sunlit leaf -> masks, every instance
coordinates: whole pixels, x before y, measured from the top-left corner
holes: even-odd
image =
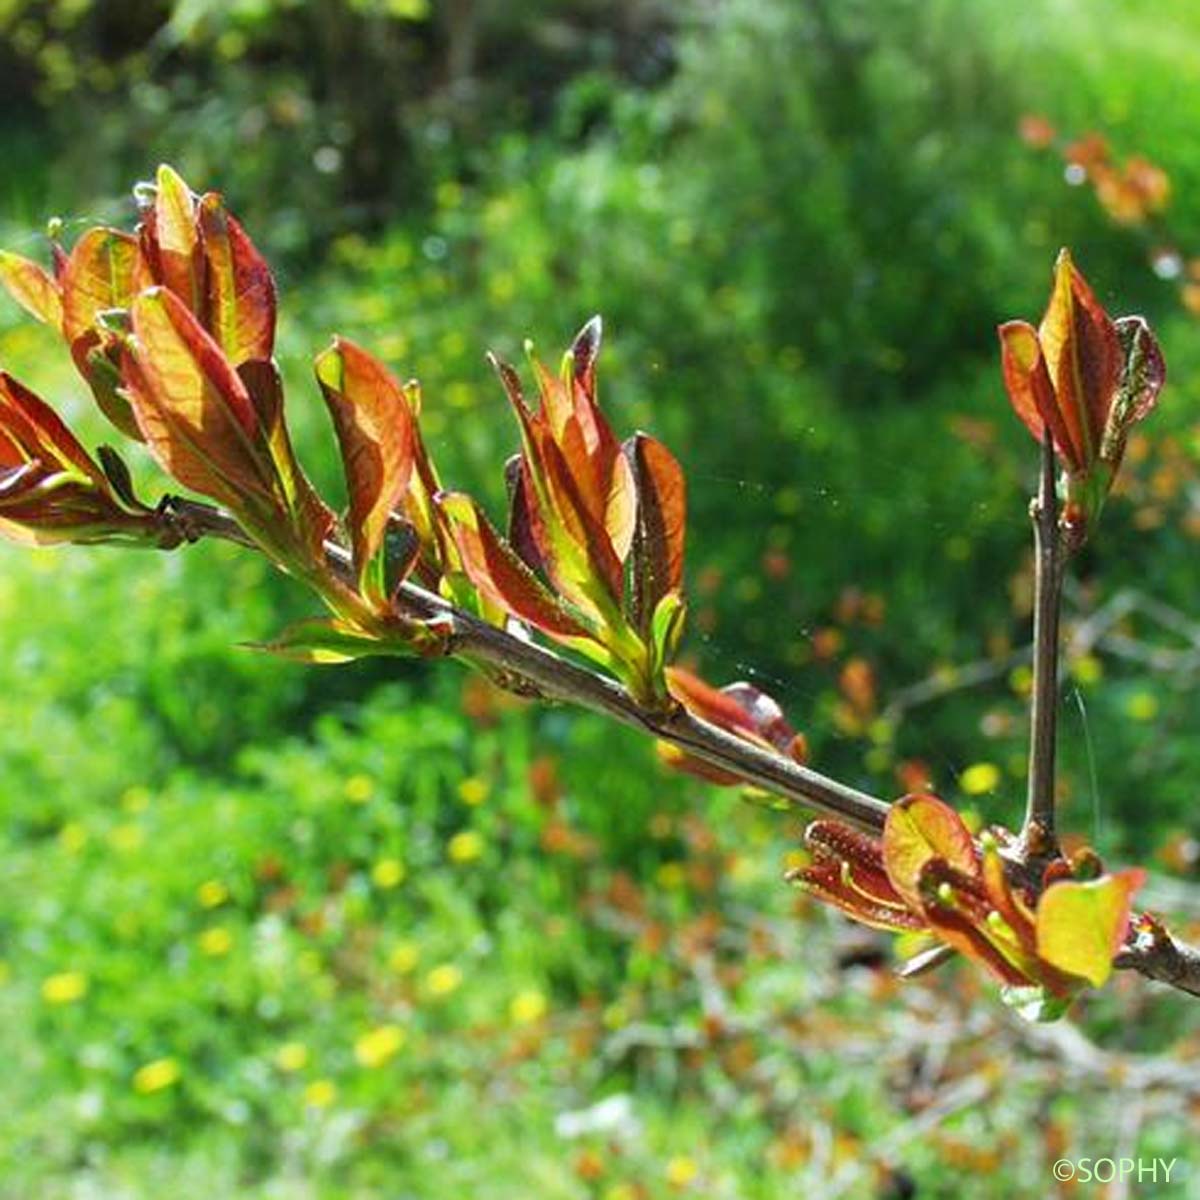
[[[1010,321],[998,327],[1002,350],[1002,369],[1007,392],[1016,413],[1037,440],[1041,441],[1045,427],[1049,426],[1057,452],[1076,469],[1082,469],[1084,462],[1080,451],[1060,412],[1036,330],[1025,321]]]
[[[1122,356],[1114,325],[1064,248],[1058,257],[1051,299],[1038,330],[1038,339],[1068,432],[1084,463],[1091,463],[1099,451],[1099,444],[1120,375]]]
[[[196,198],[182,177],[169,165],[162,164],[156,173],[154,206],[143,215],[141,245],[151,277],[150,281],[168,287],[193,313],[202,314],[204,301],[203,286],[204,266],[197,219]]]
[[[1112,972],[1112,962],[1128,931],[1132,895],[1144,884],[1145,872],[1139,869],[1129,869],[1086,882],[1066,881],[1053,884],[1041,896],[1036,913],[1037,943],[1039,956],[1068,974],[1084,978],[1097,987],[1102,986]]]
[[[133,295],[134,274],[138,251],[136,238],[117,230],[97,227],[86,231],[72,249],[62,275],[63,313],[63,331],[69,343],[92,331],[98,314],[110,310],[128,308]]]
[[[333,665],[373,656],[403,657],[411,654],[412,650],[392,640],[383,640],[366,635],[353,626],[336,619],[313,619],[295,624],[286,629],[275,639],[269,642],[249,644],[249,648],[263,651],[300,663]]]
[[[274,503],[274,479],[257,447],[260,435],[257,415],[246,386],[195,317],[171,291],[156,287],[140,294],[132,304],[133,345],[125,360],[124,379],[140,429],[160,465],[184,485],[240,511],[246,501]]]
[[[16,444],[22,459],[40,461],[45,464],[53,464],[97,481],[102,477],[96,465],[78,441],[51,407],[18,380],[0,370],[0,440]],[[17,461],[9,454],[6,465]]]
[[[37,320],[56,328],[61,328],[63,316],[60,285],[51,274],[37,263],[11,252],[0,250],[0,282],[16,302]]]
[[[250,360],[238,366],[237,371],[254,406],[258,422],[258,440],[270,457],[281,498],[292,515],[293,523],[303,544],[309,548],[311,558],[319,562],[323,557],[323,543],[333,530],[335,518],[313,487],[297,461],[286,424],[282,379],[274,361]]]
[[[892,805],[886,821],[883,837],[883,858],[888,875],[897,891],[918,910],[923,902],[919,885],[922,870],[931,860],[940,859],[967,876],[978,875],[978,862],[971,835],[959,816],[950,806],[930,794],[916,794],[904,798]]]
[[[207,326],[234,366],[249,360],[268,360],[273,354],[276,316],[276,295],[274,281],[268,265],[234,217],[228,213],[220,196],[209,192],[198,203],[198,217],[207,269],[205,273]]]
[[[409,485],[414,465],[414,426],[411,408],[399,383],[377,359],[353,343],[340,338],[316,360],[316,375],[332,418],[342,454],[350,507],[348,520],[356,570],[362,587],[380,598],[383,581],[367,579],[381,546],[390,512],[399,505]]]
[[[465,569],[473,584],[490,600],[515,616],[549,633],[583,638],[590,632],[577,618],[573,617],[529,569],[509,546],[501,540],[474,500],[462,493],[441,493],[437,504],[450,520]]]
[[[686,483],[682,469],[666,447],[650,436],[638,433],[624,443],[624,454],[632,469],[637,495],[636,525],[633,544],[631,603],[635,622],[640,625],[648,620],[665,594],[682,589],[686,511]]]

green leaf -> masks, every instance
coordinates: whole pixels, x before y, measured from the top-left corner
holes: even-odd
[[[249,643],[246,647],[266,652],[294,661],[309,664],[329,665],[343,663],[370,656],[407,657],[413,653],[412,647],[394,640],[382,640],[363,633],[352,626],[334,619],[314,619],[300,622],[285,629],[275,640],[265,643]]]
[[[1145,881],[1145,872],[1140,869],[1129,869],[1086,882],[1070,880],[1052,884],[1040,897],[1036,915],[1038,956],[1064,972],[1087,980],[1098,988],[1105,983],[1112,972],[1112,961],[1127,935],[1132,895]]]

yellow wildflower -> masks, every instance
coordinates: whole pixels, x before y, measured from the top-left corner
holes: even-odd
[[[48,1004],[63,1005],[77,1001],[87,994],[89,983],[88,978],[84,973],[77,971],[67,971],[49,976],[42,982],[41,993],[43,998]]]
[[[697,1165],[689,1156],[674,1156],[667,1162],[665,1174],[669,1185],[680,1188],[688,1186],[696,1179],[699,1173]]]
[[[145,839],[144,832],[140,826],[134,823],[125,823],[112,828],[108,835],[108,839],[113,848],[121,853],[132,853],[141,848]]]
[[[456,991],[461,984],[463,979],[462,971],[455,964],[442,964],[432,969],[425,978],[426,988],[432,996],[446,996]]]
[[[312,1081],[304,1090],[304,1100],[306,1105],[315,1108],[322,1108],[327,1107],[333,1103],[337,1094],[337,1087],[332,1081],[325,1079]]]
[[[526,989],[517,994],[512,1000],[509,1007],[510,1019],[516,1024],[530,1024],[535,1023],[544,1017],[548,1008],[548,1003],[546,997],[539,989]]]
[[[227,928],[217,926],[204,930],[199,937],[199,945],[203,954],[212,957],[221,957],[229,953],[233,943],[232,935]]]
[[[82,824],[72,821],[63,825],[59,833],[59,844],[67,853],[76,854],[80,852],[88,841],[88,832]]]
[[[309,1054],[307,1047],[301,1042],[285,1042],[275,1051],[274,1060],[278,1068],[286,1072],[297,1072],[307,1065]]]
[[[202,907],[209,909],[217,907],[224,903],[229,897],[230,893],[225,884],[215,879],[211,879],[199,885],[196,893],[198,901]]]
[[[458,791],[461,800],[466,804],[473,807],[480,805],[487,799],[490,789],[488,783],[479,776],[472,776],[465,779],[459,784]]]
[[[375,788],[373,780],[365,774],[355,774],[348,778],[344,785],[344,796],[349,802],[357,804],[364,804],[373,796]]]
[[[121,797],[121,806],[127,813],[136,814],[142,812],[149,806],[151,795],[150,790],[143,786],[134,786],[127,789]]]
[[[400,974],[407,974],[415,968],[419,960],[420,954],[419,948],[414,943],[406,941],[397,944],[390,953],[388,960],[390,968]]]
[[[453,862],[463,864],[477,860],[482,856],[484,849],[484,841],[481,835],[473,830],[466,830],[453,835],[448,844],[448,855]]]
[[[988,762],[980,762],[967,767],[962,773],[959,779],[959,787],[965,794],[973,796],[980,795],[994,791],[1001,779],[1001,771],[995,764]]]
[[[384,858],[375,863],[371,870],[371,877],[374,884],[380,889],[387,890],[395,887],[402,882],[406,875],[406,870],[403,863],[394,858]]]
[[[392,1024],[381,1026],[361,1035],[355,1042],[354,1053],[359,1064],[367,1068],[377,1068],[387,1063],[402,1047],[406,1039],[404,1031],[397,1025]]]
[[[141,1094],[151,1094],[169,1088],[178,1082],[181,1074],[180,1067],[176,1059],[167,1057],[149,1062],[137,1070],[133,1077],[133,1089]]]
[[[676,889],[682,887],[686,882],[686,870],[682,863],[673,861],[663,863],[657,868],[656,877],[659,886],[665,889]]]

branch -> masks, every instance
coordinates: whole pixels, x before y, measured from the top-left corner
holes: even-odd
[[[1176,939],[1155,920],[1148,931],[1135,933],[1132,941],[1118,953],[1113,963],[1117,968],[1134,970],[1146,977],[1171,986],[1200,998],[1200,950]]]
[[[575,704],[663,740],[799,807],[825,812],[869,833],[881,832],[890,804],[731,734],[692,715],[680,706],[658,713],[641,708],[619,684],[561,657],[555,652],[471,616],[418,585],[404,583],[400,592],[407,613],[423,619],[440,618],[449,628],[444,652],[483,663],[525,683],[532,693],[549,700]],[[1200,997],[1200,951],[1171,938],[1159,925],[1153,938],[1141,935],[1118,955],[1115,964]],[[253,545],[233,518],[210,505],[174,497],[162,508],[164,521],[173,522],[190,542],[208,535],[247,546]],[[332,569],[348,577],[351,562],[345,548],[329,541],[325,549]]]
[[[539,645],[476,618],[416,584],[404,582],[399,593],[406,614],[423,620],[440,619],[448,628],[443,651],[486,665],[522,682],[522,689],[543,699],[574,704],[666,741],[709,763],[733,773],[749,785],[764,789],[800,807],[817,809],[871,833],[881,832],[890,804],[729,733],[690,714],[679,705],[657,713],[641,707],[620,685]],[[178,521],[189,540],[212,536],[246,545],[249,540],[233,518],[207,504],[173,498],[165,519]],[[327,541],[326,552],[332,569],[348,577],[350,562],[345,548]]]
[[[1021,838],[1025,853],[1039,858],[1051,858],[1057,851],[1055,812],[1055,776],[1059,635],[1063,574],[1062,550],[1055,485],[1055,461],[1051,435],[1047,429],[1043,438],[1039,492],[1031,508],[1035,540],[1035,574],[1033,676],[1030,752],[1026,811]]]

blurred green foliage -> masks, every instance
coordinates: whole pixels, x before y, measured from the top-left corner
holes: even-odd
[[[689,654],[715,683],[748,674],[780,699],[826,771],[886,795],[922,774],[985,820],[1016,820],[1023,792],[1031,443],[1005,408],[992,338],[997,320],[1040,314],[1057,245],[1067,242],[1107,305],[1149,315],[1166,348],[1171,384],[1078,571],[1067,631],[1125,590],[1195,621],[1200,333],[1145,263],[1145,247],[1015,136],[1026,110],[1155,158],[1173,177],[1178,236],[1200,247],[1195,89],[1200,18],[1185,0],[1157,5],[1153,23],[1118,0],[1029,4],[1017,19],[1001,0],[730,0],[719,5],[423,3],[413,0],[133,4],[0,2],[0,222],[27,253],[45,216],[128,218],[115,198],[166,158],[198,185],[220,187],[282,263],[284,364],[296,437],[321,489],[340,502],[338,471],[308,362],[334,330],[358,339],[426,388],[425,430],[445,477],[499,505],[502,460],[517,440],[481,350],[516,356],[527,333],[552,354],[594,310],[606,316],[601,396],[617,428],[650,427],[675,449],[691,479]],[[834,1130],[851,1165],[918,1103],[878,1031],[979,996],[968,973],[897,992],[871,976],[835,974],[846,926],[792,908],[778,879],[797,830],[731,796],[659,774],[645,744],[592,720],[507,706],[448,669],[370,664],[305,672],[236,647],[272,635],[305,610],[303,596],[231,548],[205,545],[169,556],[3,550],[0,578],[0,777],[7,808],[0,904],[0,1044],[6,1058],[0,1196],[108,1195],[597,1197],[770,1196],[826,1178],[813,1128]],[[1115,627],[1122,641],[1070,657],[1062,743],[1066,824],[1110,853],[1197,875],[1195,672],[1117,653],[1189,647],[1142,606]],[[948,1127],[983,1158],[907,1144],[892,1182],[861,1167],[848,1195],[899,1195],[908,1176],[927,1194],[1041,1194],[1049,1165],[1027,1131],[1046,1119],[1080,1155],[1111,1145],[1107,1098],[1004,1080],[986,1111],[957,1114]],[[1137,1051],[1170,1048],[1197,1026],[1190,1008],[1127,981],[1083,1010],[1091,1031]],[[104,437],[54,342],[0,309],[0,361]],[[630,1092],[643,1135],[558,1138],[553,1116]],[[759,1067],[705,1031],[704,963],[716,962]],[[640,1025],[683,1029],[709,1051],[611,1050]],[[806,1008],[823,1013],[822,1048],[785,1053],[772,1040]],[[1143,1152],[1184,1152],[1185,1115],[1146,1126]],[[908,685],[940,680],[945,695],[905,707]],[[983,665],[983,683],[954,687],[965,664]],[[983,1071],[978,1052],[956,1042],[955,1062]]]

